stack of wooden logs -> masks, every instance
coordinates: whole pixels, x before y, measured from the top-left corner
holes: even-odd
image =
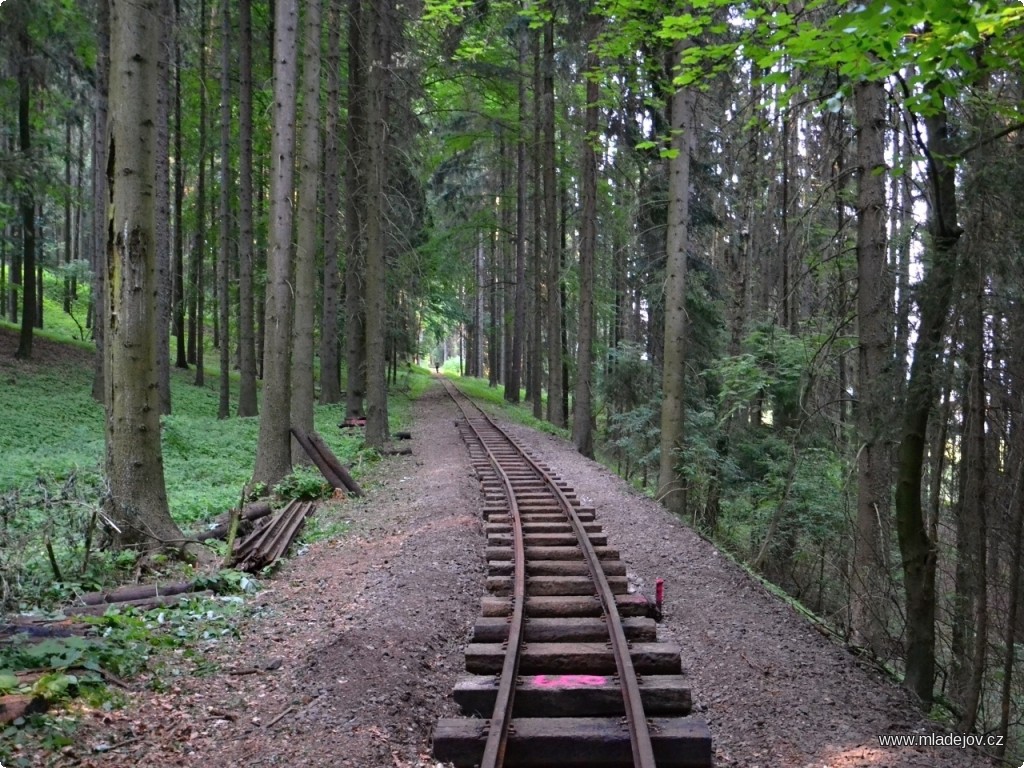
[[[269,565],[282,556],[299,532],[307,517],[315,511],[316,506],[313,501],[302,501],[295,499],[270,518],[270,521],[236,543],[233,555],[235,567],[248,572],[255,572]]]
[[[333,454],[320,435],[315,432],[307,432],[293,426],[291,433],[299,444],[326,479],[336,491],[346,492],[353,496],[359,497],[363,495],[362,490],[348,471]]]

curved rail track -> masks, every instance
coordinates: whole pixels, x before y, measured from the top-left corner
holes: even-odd
[[[657,642],[653,608],[642,595],[629,593],[624,564],[608,544],[591,508],[582,506],[573,490],[532,457],[448,381],[443,383],[462,413],[458,425],[484,492],[483,512],[488,540],[489,587],[466,656],[467,671],[474,674],[457,685],[454,698],[468,717],[440,719],[434,733],[434,758],[462,767],[493,768],[527,766],[633,766],[637,768],[700,767],[711,766],[711,739],[703,719],[689,717],[692,696],[682,680],[678,646]]]

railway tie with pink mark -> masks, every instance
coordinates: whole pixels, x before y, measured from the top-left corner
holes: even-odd
[[[682,676],[679,646],[658,640],[652,607],[642,595],[629,593],[625,566],[595,519],[595,509],[582,505],[576,493],[541,463],[534,460],[477,408],[446,383],[464,417],[457,423],[481,483],[489,570],[487,589],[466,655],[467,676],[457,684],[453,695],[465,717],[439,719],[433,735],[434,758],[464,768],[572,766],[655,768],[704,768],[712,764],[711,737],[704,719],[691,715],[691,693]]]

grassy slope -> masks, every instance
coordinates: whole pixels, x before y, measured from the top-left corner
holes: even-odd
[[[15,330],[5,324],[0,325],[0,482],[0,495],[36,482],[37,478],[62,482],[72,473],[85,478],[100,475],[103,457],[103,415],[101,406],[91,398],[92,355],[88,347],[36,338],[36,361],[25,363],[11,359],[17,343]],[[257,418],[217,420],[217,376],[208,370],[206,386],[195,387],[193,371],[175,371],[172,375],[172,414],[164,418],[164,454],[167,488],[173,516],[183,525],[218,514],[237,503],[241,489],[251,476],[258,428]],[[340,413],[339,406],[316,406],[316,427],[343,461],[357,464],[364,460],[360,435],[342,435],[336,426]]]

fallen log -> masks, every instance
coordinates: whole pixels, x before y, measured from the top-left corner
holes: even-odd
[[[282,518],[292,514],[299,503],[298,499],[294,499],[267,521],[247,536],[237,540],[235,550],[235,563],[237,564],[245,559],[251,553],[258,550],[264,541],[273,534],[273,530]]]
[[[26,636],[39,641],[53,637],[62,637],[81,636],[87,634],[94,629],[93,624],[75,623],[65,618],[52,620],[14,620],[9,624],[0,624],[0,642],[18,636]]]
[[[197,588],[196,582],[178,582],[180,583],[167,584],[133,585],[120,588],[107,592],[96,592],[88,593],[81,595],[78,601],[86,605],[94,605],[134,601],[162,596],[168,596],[177,595],[193,591]]]
[[[49,707],[49,702],[44,698],[37,696],[25,694],[12,694],[0,696],[0,723],[7,724],[24,717],[34,714],[40,714],[46,712]]]
[[[171,606],[184,600],[199,597],[207,597],[214,594],[211,590],[183,592],[169,595],[157,595],[138,599],[122,600],[115,602],[103,603],[75,606],[68,606],[63,609],[66,614],[71,616],[86,615],[102,615],[112,608],[125,608],[129,607],[144,611],[160,607]]]
[[[282,556],[297,535],[305,520],[315,509],[314,502],[293,500],[258,530],[239,542],[234,554],[235,567],[249,572],[255,572],[269,565]]]
[[[310,458],[333,489],[342,489],[346,487],[344,482],[334,469],[324,458],[319,450],[312,442],[309,435],[300,429],[294,427],[289,430],[304,451]]]
[[[364,496],[361,488],[351,475],[348,470],[337,458],[331,451],[321,436],[315,432],[310,432],[308,437],[312,445],[317,449],[325,463],[329,465],[342,482],[350,494],[359,497]]]

